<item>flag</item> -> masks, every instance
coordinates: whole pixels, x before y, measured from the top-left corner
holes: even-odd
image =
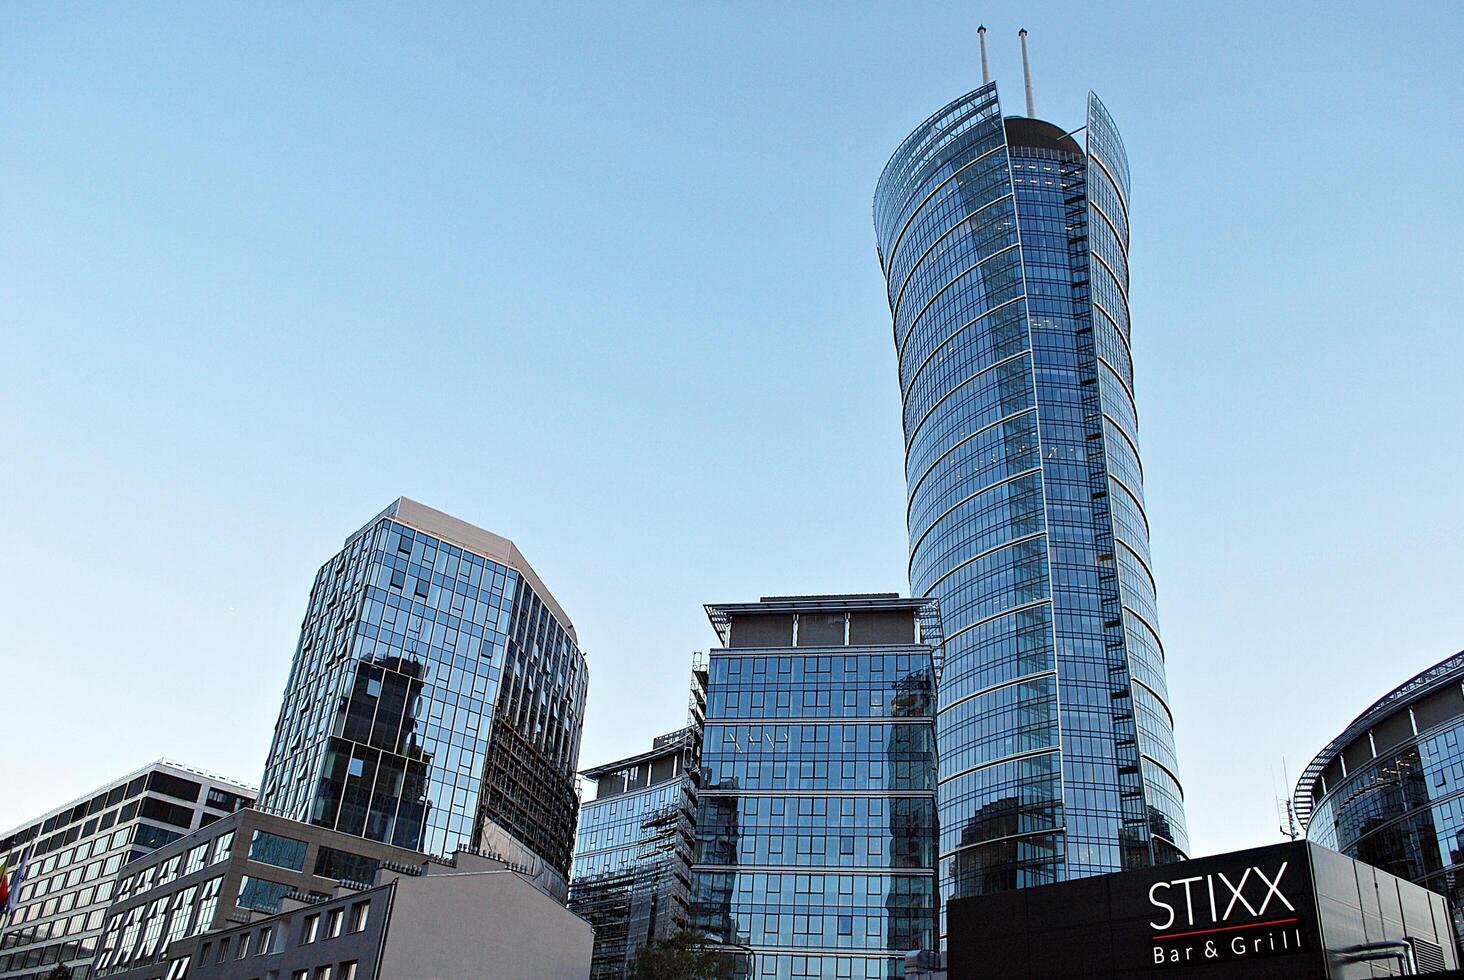
[[[13,872],[10,872],[6,862],[0,859],[0,913],[11,913],[20,900],[19,892],[27,867],[27,855],[23,854]]]

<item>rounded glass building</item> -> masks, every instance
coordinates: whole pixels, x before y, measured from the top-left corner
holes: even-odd
[[[940,873],[945,900],[1181,859],[1188,849],[1151,573],[1129,344],[1128,285],[1128,165],[1118,130],[1097,98],[1090,95],[1084,144],[1054,123],[1002,113],[995,82],[957,99],[924,121],[899,147],[878,181],[873,210],[879,255],[887,281],[903,406],[912,595],[939,597],[945,630],[938,698]]]
[[[1459,908],[1464,901],[1464,655],[1463,651],[1417,675],[1370,706],[1313,760],[1298,780],[1293,803],[1307,839],[1445,895],[1455,909],[1456,933],[1461,933]]]

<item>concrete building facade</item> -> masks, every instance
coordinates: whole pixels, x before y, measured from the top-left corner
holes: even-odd
[[[307,824],[252,808],[241,810],[124,866],[104,922],[94,975],[129,980],[146,980],[167,972],[171,944],[279,911],[289,897],[327,897],[342,883],[371,883],[381,868],[417,869],[429,860],[425,855]]]
[[[566,909],[526,877],[491,859],[461,853],[452,864],[435,860],[410,871],[381,869],[371,885],[338,885],[330,895],[284,900],[278,913],[170,944],[166,961],[142,975],[148,980],[461,980],[480,977],[501,980],[586,980],[594,938],[589,924]]]
[[[198,829],[219,821],[254,800],[254,787],[161,759],[102,786],[0,836],[0,852],[10,869],[21,869],[22,879],[13,910],[0,933],[0,979],[17,980],[44,977],[59,965],[71,970],[73,980],[84,980],[89,975],[101,935],[106,910],[112,899],[123,866]]]

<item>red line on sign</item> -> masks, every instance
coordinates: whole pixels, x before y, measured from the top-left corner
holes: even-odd
[[[1298,921],[1297,916],[1285,919],[1269,920],[1264,922],[1250,923],[1192,931],[1154,935],[1152,939],[1157,940],[1162,939],[1175,938],[1255,928],[1294,923]]]

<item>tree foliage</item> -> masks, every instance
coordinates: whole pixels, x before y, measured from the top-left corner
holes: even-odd
[[[731,958],[725,954],[707,947],[705,937],[688,930],[681,930],[663,939],[655,940],[643,947],[636,958],[631,976],[632,980],[716,980],[729,970]]]
[[[58,963],[46,976],[45,980],[71,980],[72,975],[72,971],[63,964]]]

